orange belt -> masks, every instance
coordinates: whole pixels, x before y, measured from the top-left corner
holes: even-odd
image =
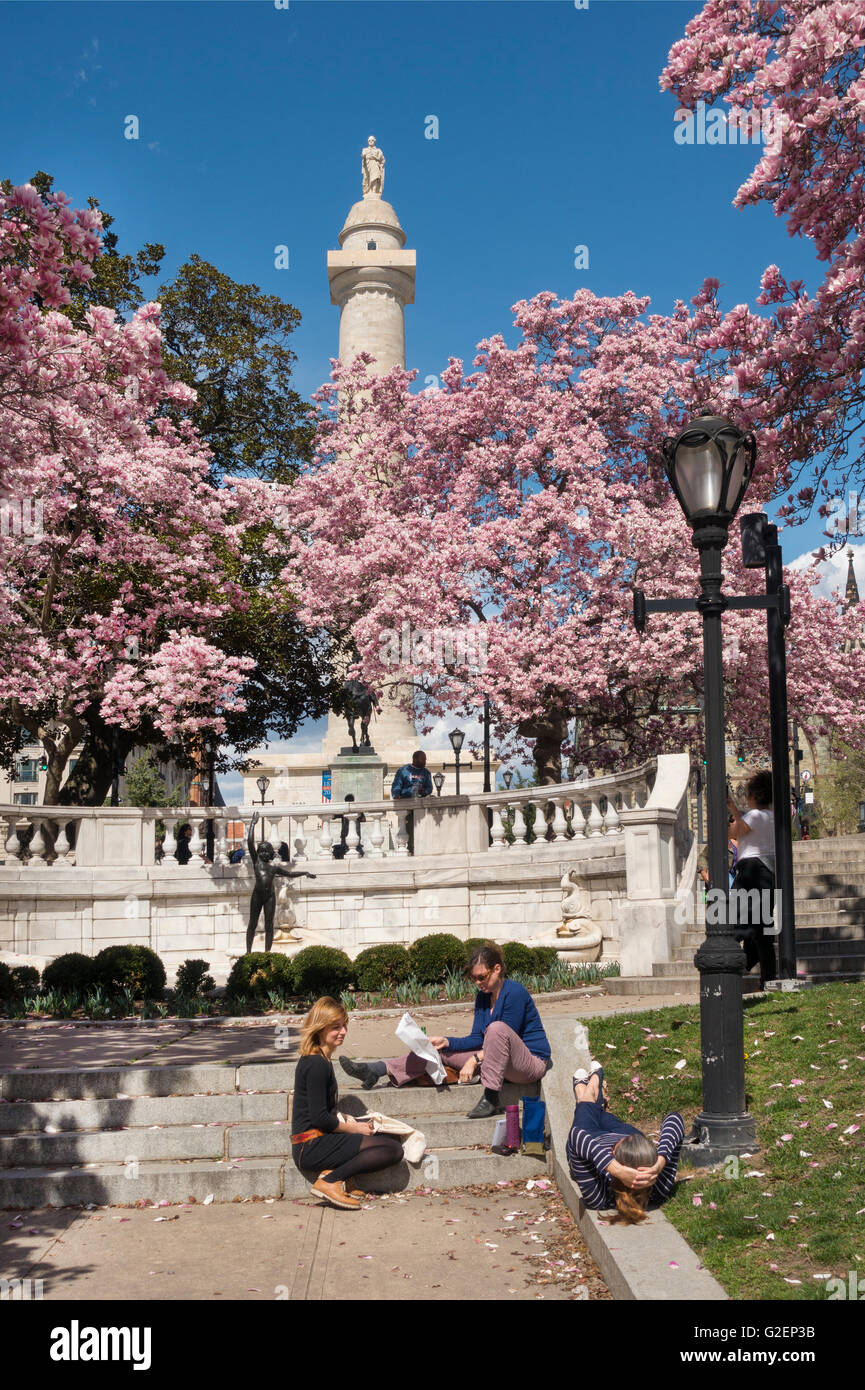
[[[318,1129],[311,1129],[291,1137],[291,1144],[302,1144],[315,1138],[322,1137],[324,1132]]]

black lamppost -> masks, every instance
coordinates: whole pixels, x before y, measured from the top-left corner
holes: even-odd
[[[857,828],[857,833],[865,833],[865,800],[859,801],[859,816]]]
[[[706,409],[674,438],[664,439],[663,450],[666,476],[693,532],[692,543],[700,554],[700,595],[695,599],[647,600],[641,590],[634,593],[634,621],[642,632],[647,611],[700,611],[703,625],[709,893],[705,940],[694,957],[700,979],[703,1110],[694,1121],[695,1141],[682,1150],[690,1163],[715,1164],[730,1155],[756,1149],[755,1123],[746,1110],[743,1032],[742,975],[745,957],[735,938],[729,910],[724,709],[721,615],[728,606],[765,606],[765,600],[731,602],[723,595],[721,562],[730,527],[752,476],[757,445],[752,433],[743,434],[732,422]]]
[[[437,795],[441,796],[442,787],[445,779],[443,772],[437,771],[433,776],[433,780],[436,790]]]
[[[263,775],[258,778],[256,782],[260,795],[262,808],[266,804],[273,804],[273,800],[269,799],[265,802],[265,794],[270,784],[270,779]],[[262,816],[262,843],[264,839],[264,820]]]
[[[215,769],[216,747],[215,738],[210,738],[207,743],[208,769],[208,782],[207,801],[208,809],[212,810],[214,804],[215,788]],[[212,816],[208,819],[206,837],[206,854],[210,863],[214,864],[214,822]]]
[[[455,756],[456,795],[460,796],[460,754],[463,744],[465,735],[463,731],[456,729],[449,734],[449,739],[451,743]]]
[[[513,775],[512,771],[508,770],[502,774],[505,788],[509,790],[511,786]]]

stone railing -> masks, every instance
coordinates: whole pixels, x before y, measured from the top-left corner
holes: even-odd
[[[409,858],[409,816],[413,817],[413,857],[459,853],[508,852],[529,845],[540,851],[568,842],[623,835],[622,813],[646,806],[657,768],[654,760],[638,769],[585,781],[457,797],[434,797],[412,800],[257,808],[256,841],[268,840],[277,853],[286,845],[292,862],[328,861],[340,856],[354,868],[390,857]],[[0,805],[0,840],[7,869],[41,869],[47,867],[128,867],[160,865],[184,875],[199,869],[229,868],[228,824],[243,823],[243,848],[256,807],[184,808],[90,808]],[[188,862],[179,862],[176,834],[187,823],[191,828]],[[156,821],[166,827],[160,858],[157,862]],[[207,828],[213,820],[213,857],[207,857]]]

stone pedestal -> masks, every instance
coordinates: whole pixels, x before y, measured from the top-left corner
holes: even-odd
[[[347,795],[351,794],[357,804],[381,801],[383,797],[384,762],[371,748],[355,753],[350,746],[342,749],[330,765],[332,780],[332,802],[336,805],[345,801]]]

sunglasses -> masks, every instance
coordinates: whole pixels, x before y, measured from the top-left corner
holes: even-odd
[[[483,974],[479,976],[473,974],[471,977],[472,982],[478,984],[484,983],[490,976],[496,967],[492,967]]]

